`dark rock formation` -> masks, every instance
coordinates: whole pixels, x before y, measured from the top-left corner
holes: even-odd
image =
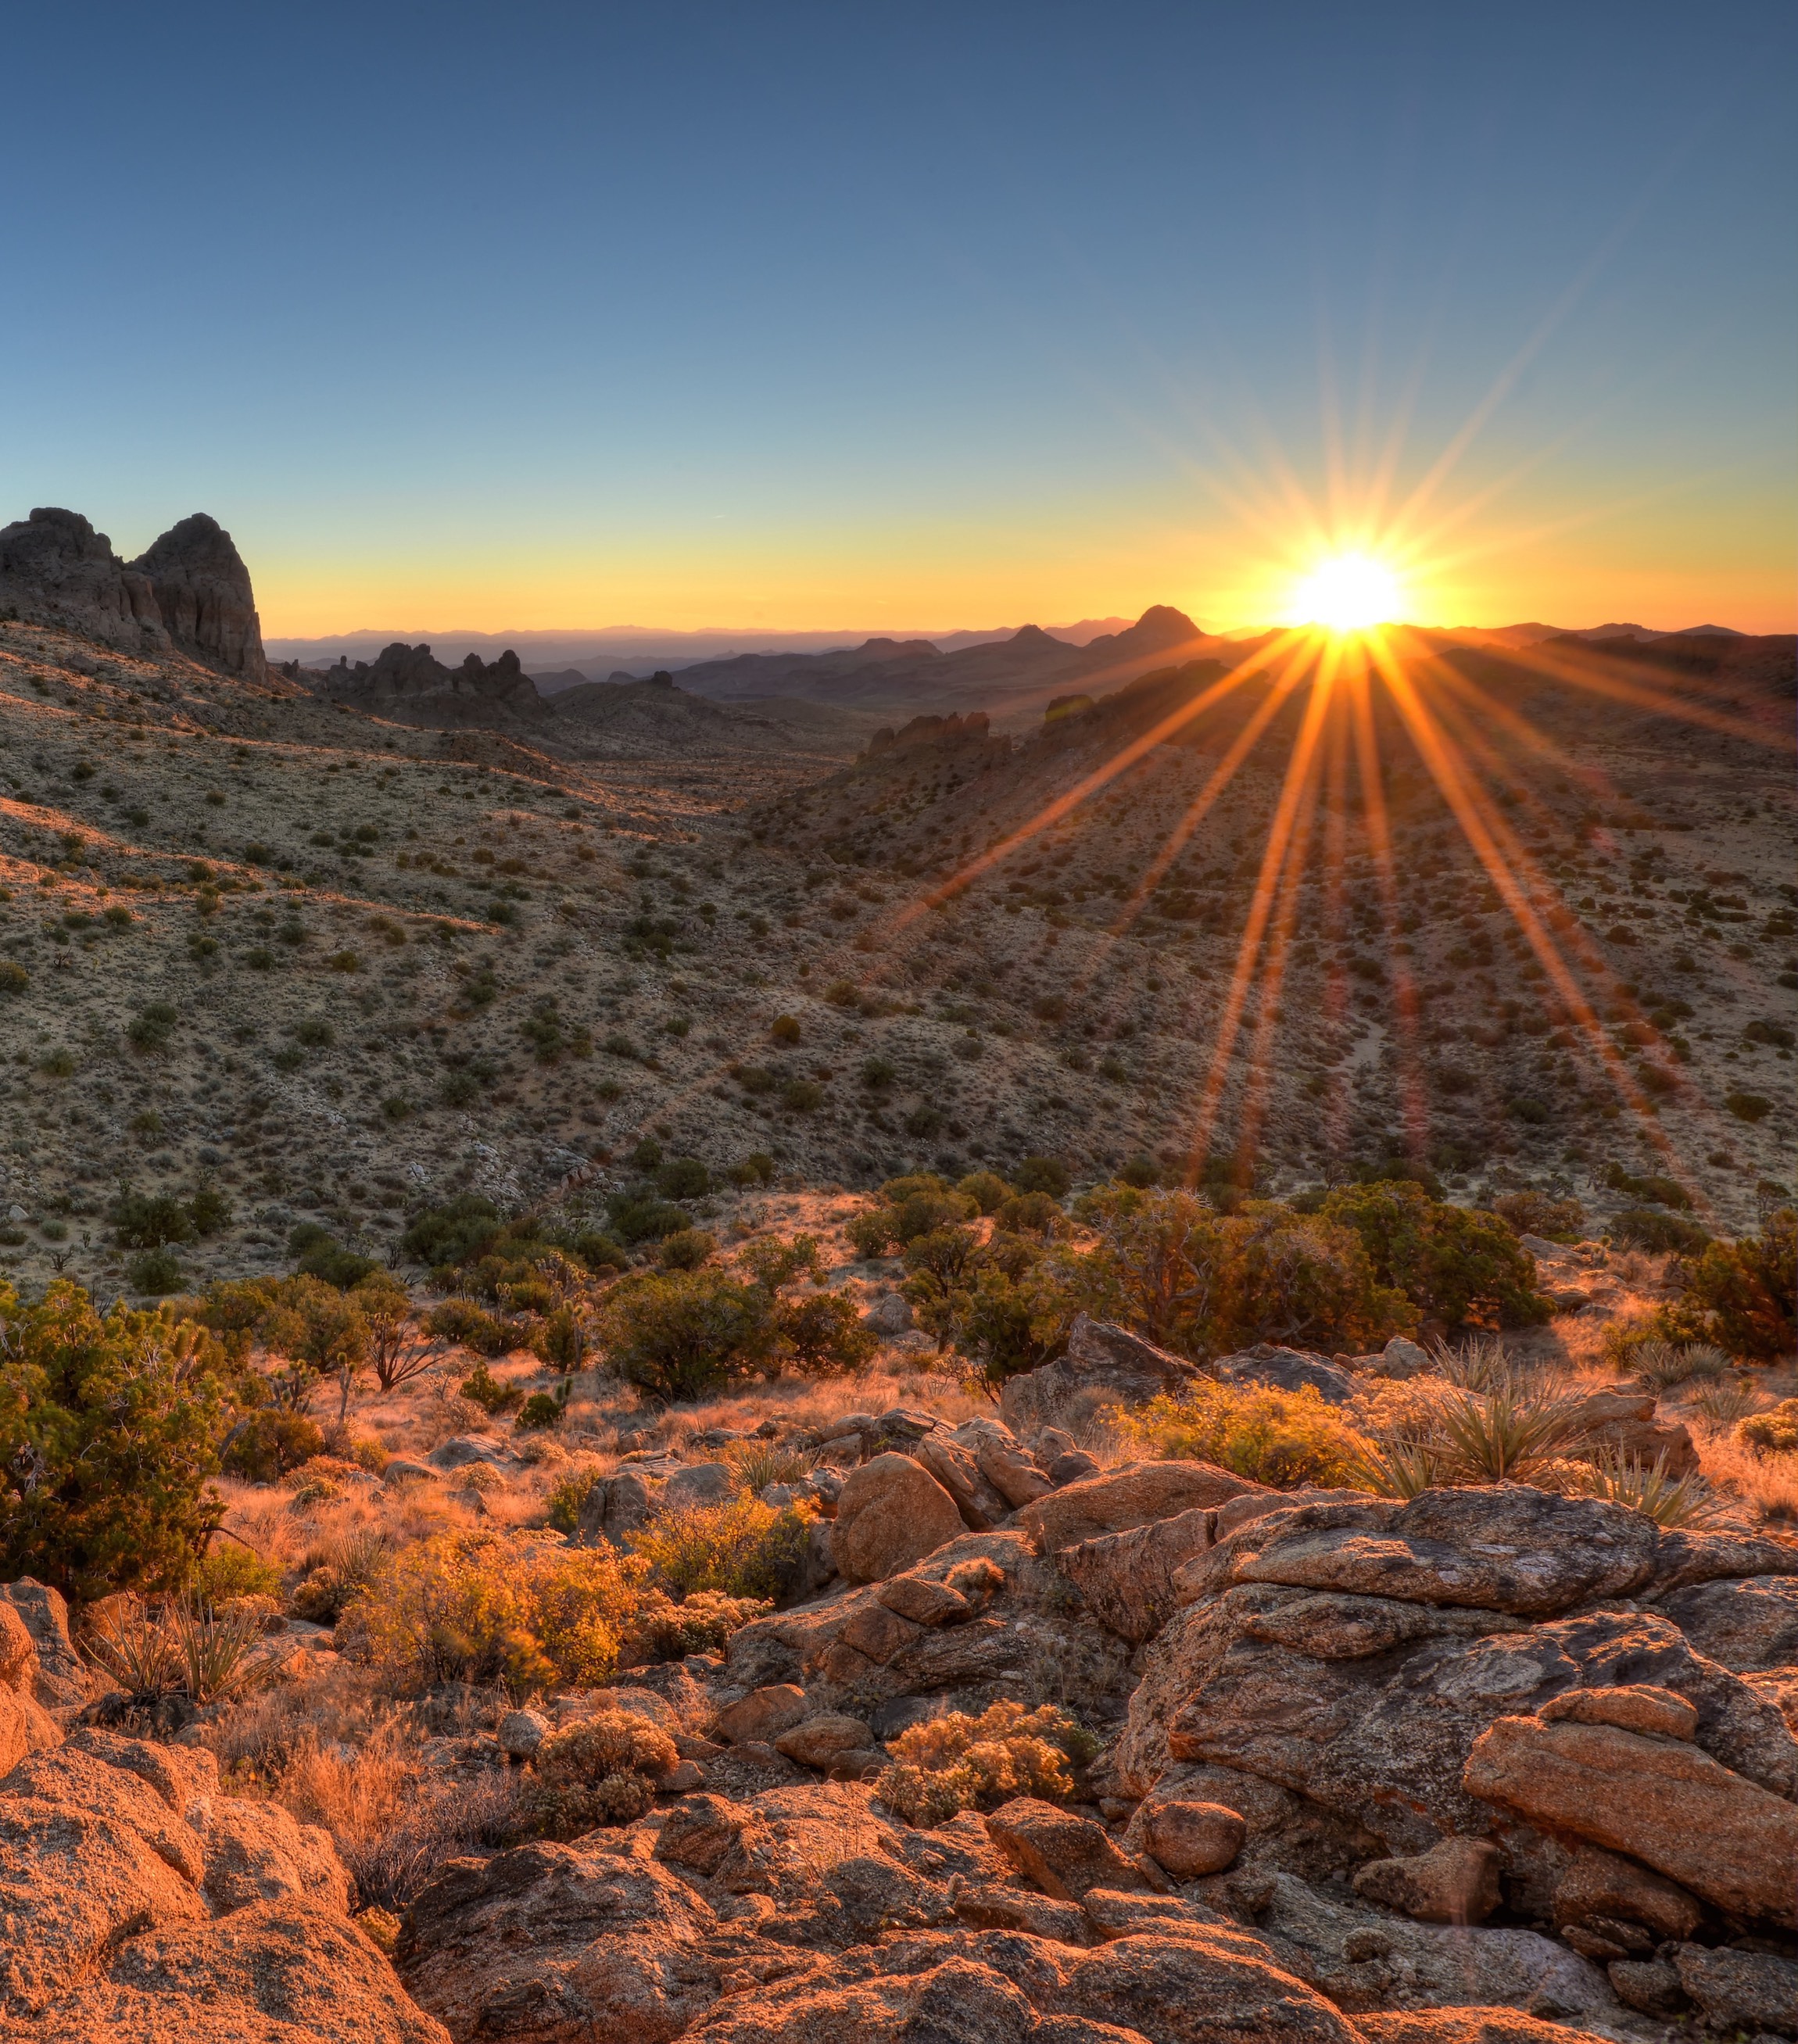
[[[300,674],[320,692],[390,717],[432,727],[506,724],[519,718],[536,719],[549,713],[515,651],[509,648],[490,665],[471,651],[459,667],[452,670],[434,659],[428,643],[413,646],[396,641],[384,648],[374,663],[341,659],[332,667]]]
[[[58,508],[38,508],[26,519],[0,528],[0,609],[29,622],[53,625],[133,654],[154,655],[179,650],[229,674],[258,682],[266,679],[267,670],[248,571],[228,534],[209,516],[195,513],[163,533],[138,560],[127,565],[113,553],[109,540],[77,513]]]
[[[161,536],[126,571],[148,581],[164,628],[178,648],[232,675],[257,682],[266,679],[267,668],[248,571],[228,533],[209,515],[197,513],[179,522]]]

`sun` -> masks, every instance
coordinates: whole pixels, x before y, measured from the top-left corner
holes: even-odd
[[[1295,620],[1319,625],[1339,633],[1358,632],[1394,620],[1400,606],[1399,584],[1391,569],[1366,553],[1352,551],[1334,555],[1321,561],[1298,586],[1294,600]]]

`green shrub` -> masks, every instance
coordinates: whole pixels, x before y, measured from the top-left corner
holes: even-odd
[[[646,1191],[614,1194],[608,1201],[608,1224],[619,1241],[630,1247],[658,1240],[690,1228],[692,1221],[684,1208]]]
[[[223,1447],[222,1465],[225,1473],[251,1483],[271,1484],[324,1451],[324,1436],[319,1424],[307,1414],[266,1407],[248,1415],[232,1431]]]
[[[1730,1355],[1768,1363],[1789,1361],[1798,1350],[1798,1212],[1788,1205],[1767,1216],[1759,1236],[1708,1243],[1685,1267],[1682,1297],[1660,1312],[1662,1327],[1672,1339],[1711,1343]]]
[[[664,1512],[632,1537],[632,1546],[669,1591],[682,1599],[701,1592],[717,1592],[731,1597],[782,1601],[796,1592],[809,1546],[812,1516],[795,1505],[777,1508],[746,1495],[717,1505]]]
[[[240,1598],[250,1597],[279,1598],[282,1589],[281,1570],[250,1548],[233,1539],[217,1535],[196,1564],[189,1593],[198,1606],[209,1614]]]
[[[491,1417],[515,1410],[524,1404],[526,1393],[519,1385],[495,1379],[484,1358],[459,1386],[460,1395],[478,1405]]]
[[[562,1386],[562,1395],[543,1391],[534,1392],[525,1400],[514,1423],[516,1430],[521,1432],[545,1430],[559,1424],[565,1415],[567,1385]]]
[[[1033,1155],[1025,1158],[1012,1174],[1013,1186],[1019,1193],[1045,1193],[1057,1201],[1066,1197],[1071,1184],[1071,1177],[1066,1166],[1057,1159]]]
[[[771,1302],[761,1287],[740,1282],[714,1267],[625,1278],[608,1295],[601,1314],[601,1334],[615,1371],[626,1380],[661,1397],[692,1398],[721,1388],[736,1377],[761,1370],[774,1359],[777,1335]]]
[[[1779,1402],[1768,1412],[1743,1420],[1738,1428],[1738,1438],[1746,1445],[1762,1453],[1798,1454],[1798,1399],[1789,1398]]]
[[[1741,1089],[1733,1089],[1725,1095],[1723,1105],[1731,1115],[1746,1122],[1758,1123],[1771,1111],[1772,1102],[1765,1097]]]
[[[300,1274],[346,1292],[379,1270],[378,1261],[348,1249],[321,1223],[299,1223],[290,1233],[287,1247]]]
[[[776,1174],[774,1158],[766,1153],[755,1152],[730,1166],[727,1175],[732,1182],[740,1186],[770,1183]]]
[[[1532,1189],[1504,1195],[1493,1201],[1493,1211],[1519,1236],[1530,1234],[1543,1239],[1569,1243],[1581,1239],[1585,1225],[1585,1212],[1577,1199],[1556,1197]]]
[[[178,1011],[167,1003],[148,1003],[127,1027],[126,1034],[130,1043],[139,1050],[153,1053],[166,1050],[179,1019]]]
[[[967,1174],[959,1181],[955,1189],[961,1197],[974,1201],[976,1211],[982,1216],[994,1215],[1012,1195],[1014,1189],[997,1174],[986,1170]]]
[[[1343,1189],[1332,1193],[1320,1208],[1320,1218],[1353,1228],[1367,1252],[1377,1283],[1397,1288],[1424,1313],[1452,1327],[1524,1325],[1547,1319],[1550,1304],[1537,1289],[1534,1262],[1501,1220],[1435,1200],[1414,1183],[1387,1182]]]
[[[216,1510],[207,1486],[232,1416],[232,1376],[222,1347],[207,1331],[165,1308],[145,1312],[116,1305],[102,1320],[80,1287],[57,1280],[36,1303],[26,1305],[10,1286],[0,1282],[0,1339],[7,1362],[0,1377],[0,1463],[12,1485],[0,1500],[0,1581],[29,1574],[79,1604],[120,1589],[183,1588]]]
[[[437,1339],[451,1341],[471,1348],[482,1356],[498,1357],[511,1353],[521,1343],[521,1330],[510,1321],[485,1311],[467,1299],[452,1298],[432,1308],[425,1317],[426,1331]]]
[[[185,1282],[185,1273],[179,1258],[168,1247],[144,1250],[129,1259],[126,1266],[127,1278],[135,1291],[151,1297],[164,1297],[180,1291]]]
[[[629,1823],[644,1815],[654,1803],[656,1781],[673,1771],[679,1757],[670,1735],[637,1713],[606,1709],[547,1735],[532,1758],[532,1773],[520,1802],[519,1829],[528,1835],[565,1839],[577,1838],[602,1824]]]
[[[1709,1239],[1706,1229],[1675,1214],[1639,1208],[1625,1209],[1613,1219],[1609,1231],[1615,1241],[1650,1252],[1689,1253],[1701,1247]]]
[[[998,1228],[1013,1234],[1029,1234],[1047,1237],[1052,1235],[1063,1219],[1058,1203],[1044,1191],[1018,1194],[1004,1201],[997,1210],[996,1222]]]
[[[109,1212],[117,1245],[121,1248],[155,1249],[190,1241],[195,1234],[193,1217],[187,1207],[173,1194],[136,1194],[125,1188],[115,1201]]]
[[[605,1482],[605,1473],[595,1468],[584,1466],[561,1478],[551,1486],[546,1497],[547,1522],[551,1528],[571,1536],[578,1529],[581,1514],[593,1489]]]
[[[0,962],[0,994],[14,996],[22,994],[30,986],[31,974],[25,967],[13,961]]]
[[[584,1367],[590,1347],[587,1326],[582,1316],[571,1304],[565,1303],[552,1308],[531,1331],[528,1345],[532,1353],[542,1361],[562,1371],[571,1372]]]
[[[492,1202],[478,1195],[465,1193],[438,1208],[428,1208],[416,1215],[400,1238],[403,1254],[435,1268],[451,1268],[465,1262],[482,1250],[498,1231],[501,1216]]]
[[[878,1350],[878,1338],[863,1325],[853,1300],[847,1293],[824,1291],[780,1302],[776,1312],[777,1334],[785,1356],[804,1375],[824,1377],[848,1374],[863,1366]]]
[[[658,1250],[658,1260],[663,1269],[688,1270],[696,1269],[709,1260],[717,1250],[717,1238],[705,1231],[689,1227],[663,1238]]]
[[[1115,1423],[1126,1438],[1159,1458],[1184,1458],[1207,1462],[1274,1488],[1337,1487],[1351,1483],[1365,1445],[1344,1419],[1308,1385],[1294,1392],[1204,1382],[1178,1397],[1165,1394],[1132,1411],[1117,1412]]]
[[[664,1160],[655,1167],[654,1174],[656,1190],[663,1197],[670,1200],[688,1200],[703,1197],[710,1189],[710,1176],[702,1161],[689,1156]]]
[[[766,1599],[735,1597],[717,1591],[701,1590],[678,1603],[656,1591],[646,1594],[633,1622],[627,1649],[633,1664],[676,1660],[695,1653],[717,1653],[723,1650],[732,1634],[755,1619],[767,1615],[774,1607]]]

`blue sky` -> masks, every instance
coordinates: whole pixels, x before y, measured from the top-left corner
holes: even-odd
[[[638,624],[951,628],[1183,605],[1215,625],[1259,621],[1316,551],[1362,536],[1403,551],[1417,612],[1449,621],[1720,621],[1790,629],[1794,575],[1794,83],[1798,12],[1782,5],[728,7],[398,6],[20,9],[8,25],[0,335],[0,517],[68,503],[133,552],[179,515],[209,509],[239,538],[270,632]],[[1397,529],[1393,513],[1473,417],[1483,421],[1427,501]],[[1391,486],[1377,504],[1369,482],[1404,417]]]

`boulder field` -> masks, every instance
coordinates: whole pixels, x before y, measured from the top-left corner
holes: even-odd
[[[204,1754],[59,1727],[67,1681],[40,1596],[2,1601],[0,1841],[8,1936],[0,2038],[509,2039],[521,2044],[1566,2044],[1573,2036],[1798,2038],[1798,1742],[1786,1712],[1798,1690],[1798,1542],[1738,1531],[1666,1530],[1616,1504],[1507,1485],[1392,1499],[1347,1492],[1277,1493],[1202,1463],[1151,1460],[1101,1470],[1045,1420],[1029,1386],[995,1417],[953,1427],[919,1412],[853,1416],[812,1493],[824,1509],[813,1593],[735,1632],[723,1652],[624,1670],[613,1688],[506,1719],[490,1764],[526,1766],[547,1724],[626,1700],[679,1759],[635,1821],[448,1863],[405,1912],[391,1965],[355,1926],[350,1885],[327,1842],[269,1808],[220,1796]],[[912,1725],[1005,1702],[1067,1704],[1098,1738],[1071,1804],[1023,1794],[931,1826],[904,1823],[879,1798],[891,1742]],[[596,1493],[586,1538],[601,1541],[657,1506],[655,1478],[636,1475]],[[1171,1381],[1113,1331],[1085,1331],[1097,1370]]]

